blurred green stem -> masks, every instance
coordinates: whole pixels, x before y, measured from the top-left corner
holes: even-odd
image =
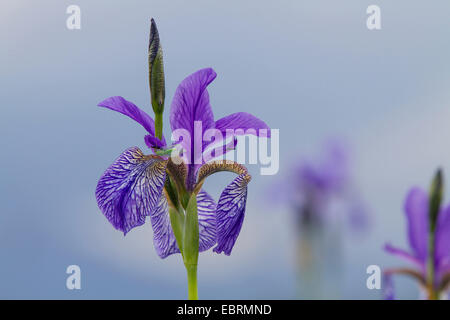
[[[434,260],[435,242],[435,234],[434,230],[430,230],[430,232],[428,240],[428,251],[429,251],[427,263],[427,284],[428,296],[429,300],[434,300],[438,299],[438,292],[436,292],[434,283],[435,275],[435,264]]]

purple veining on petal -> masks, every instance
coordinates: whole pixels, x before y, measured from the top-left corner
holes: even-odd
[[[163,192],[159,198],[158,205],[150,217],[150,219],[153,231],[153,241],[155,249],[158,255],[163,259],[172,254],[180,252],[171,225],[170,218],[168,210],[168,203],[166,197]]]
[[[176,253],[180,253],[173,230],[171,226],[170,218],[168,210],[168,204],[164,192],[160,198],[158,205],[151,215],[151,222],[154,233],[153,240],[155,249],[157,253],[161,258],[165,258],[170,255]],[[216,220],[215,215],[216,205],[211,196],[202,190],[197,196],[197,203],[199,226],[199,251],[201,252],[210,249],[216,242]]]
[[[217,222],[217,245],[213,250],[217,253],[223,252],[227,255],[230,255],[241,229],[244,217],[247,195],[247,185],[249,181],[249,176],[245,173],[235,178],[232,183],[227,186],[222,193],[218,202],[216,214]]]
[[[214,116],[210,105],[208,92],[206,89],[209,84],[215,79],[216,74],[212,68],[204,68],[190,75],[183,80],[177,88],[172,102],[170,114],[170,122],[172,131],[181,128],[188,130],[193,137],[194,131],[194,121],[201,121],[202,123],[203,131],[214,127]]]
[[[217,226],[216,219],[216,203],[209,194],[202,190],[197,196],[197,205],[199,225],[199,252],[205,251],[211,248],[216,242],[216,230]]]
[[[135,227],[144,224],[146,216],[150,215],[162,193],[165,180],[165,164],[158,158],[144,155],[136,146],[128,149],[123,153],[116,160],[105,172],[99,180],[96,190],[96,196],[99,207],[103,213],[115,228],[122,231],[126,234],[130,230]]]
[[[404,208],[406,214],[408,227],[408,233],[409,243],[416,257],[425,264],[427,258],[428,222],[428,196],[425,191],[419,188],[412,188],[409,192],[406,198]]]

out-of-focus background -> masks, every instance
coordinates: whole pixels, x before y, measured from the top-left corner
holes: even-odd
[[[216,118],[244,110],[264,119],[271,127],[280,129],[280,173],[275,176],[260,176],[258,165],[249,166],[252,174],[246,217],[241,234],[230,257],[209,252],[201,254],[199,265],[199,298],[268,299],[308,298],[315,285],[303,279],[297,264],[298,236],[289,207],[272,206],[267,190],[284,176],[289,176],[290,165],[302,157],[315,154],[324,140],[330,137],[342,137],[352,146],[352,172],[354,181],[370,212],[370,228],[360,235],[344,228],[340,235],[339,265],[326,265],[328,284],[318,297],[353,299],[380,299],[381,291],[366,289],[366,266],[374,264],[384,267],[405,264],[383,252],[382,247],[386,241],[407,248],[403,202],[407,190],[414,185],[427,187],[436,167],[442,166],[450,179],[450,63],[449,1],[334,1],[330,0],[288,1],[123,1],[53,0],[35,1],[9,0],[0,3],[0,87],[1,105],[0,128],[0,298],[58,298],[65,299],[90,298],[182,299],[186,297],[185,271],[179,255],[160,260],[153,249],[151,226],[146,224],[124,236],[110,225],[97,208],[94,192],[99,176],[124,149],[136,145],[145,149],[143,128],[123,116],[95,106],[109,96],[122,95],[151,114],[147,78],[147,49],[150,16],[157,20],[164,52],[166,79],[166,105],[168,110],[176,86],[185,76],[203,67],[213,67],[219,75],[208,91]],[[80,265],[82,274],[82,290],[66,289],[66,267],[73,264]],[[416,298],[418,294],[414,281],[403,278],[395,278],[398,298]],[[380,5],[382,30],[368,31],[366,8],[372,4]],[[68,30],[66,9],[71,3],[81,7],[81,30]],[[210,179],[206,187],[216,198],[232,176],[225,174]],[[170,133],[165,112],[166,136]],[[329,261],[324,250],[323,262]]]

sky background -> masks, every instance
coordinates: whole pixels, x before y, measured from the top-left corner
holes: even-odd
[[[147,53],[150,16],[157,22],[164,51],[167,110],[179,81],[202,67],[213,67],[219,76],[208,89],[216,119],[237,111],[250,112],[280,131],[280,173],[275,176],[260,176],[258,165],[249,166],[253,179],[250,185],[245,222],[231,257],[208,252],[201,254],[199,264],[199,298],[220,299],[283,299],[308,298],[302,280],[296,264],[297,237],[288,208],[272,206],[266,190],[289,173],[289,165],[317,153],[323,141],[332,137],[344,138],[352,147],[354,180],[370,209],[372,226],[362,236],[343,229],[340,236],[340,265],[327,265],[328,278],[323,298],[380,299],[380,291],[366,289],[366,267],[374,263],[382,267],[405,264],[382,251],[385,241],[407,248],[403,207],[405,194],[412,185],[428,187],[431,177],[439,165],[450,178],[450,63],[449,0],[423,1],[308,0],[276,1],[154,1],[48,0],[36,1],[8,0],[0,3],[0,93],[1,103],[0,132],[0,299],[55,299],[184,299],[186,295],[185,269],[178,254],[161,261],[153,248],[150,224],[135,229],[125,237],[111,226],[97,208],[94,192],[99,177],[118,155],[128,147],[138,146],[145,150],[144,131],[140,126],[119,114],[95,106],[108,96],[121,95],[151,113],[148,88]],[[66,289],[66,267],[73,264],[80,265],[82,274],[82,290]],[[366,9],[371,3],[381,6],[382,31],[368,31]],[[410,279],[394,278],[399,298],[417,298],[416,284]],[[81,30],[68,30],[66,9],[71,3],[81,7]],[[233,175],[215,175],[205,187],[216,199]],[[169,136],[168,115],[166,111],[164,132]],[[448,190],[444,196],[448,203],[450,194]]]

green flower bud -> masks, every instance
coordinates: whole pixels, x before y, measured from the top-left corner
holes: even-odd
[[[158,30],[155,21],[151,18],[151,24],[149,46],[148,56],[149,62],[149,80],[151,95],[153,109],[155,113],[162,113],[164,108],[165,90],[164,68],[163,65],[163,55]]]
[[[435,231],[437,221],[441,203],[442,199],[444,185],[443,178],[442,170],[438,169],[431,184],[430,190],[429,211],[430,230],[433,232]]]
[[[151,23],[149,45],[148,53],[149,67],[149,81],[151,100],[152,107],[155,114],[155,134],[160,140],[162,136],[162,114],[164,110],[165,89],[165,85],[163,61],[163,55],[158,30],[155,21],[151,18]]]

